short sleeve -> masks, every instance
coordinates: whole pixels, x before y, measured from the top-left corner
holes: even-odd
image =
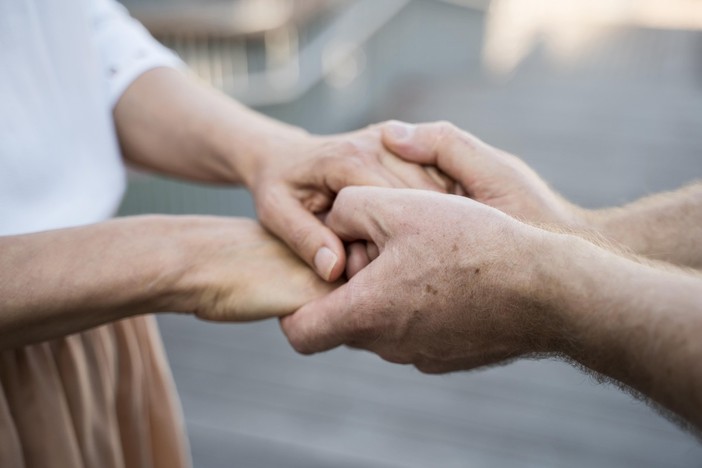
[[[114,0],[93,0],[93,24],[94,38],[107,84],[110,106],[114,107],[121,96],[130,84],[144,72],[157,67],[185,68],[185,64],[171,51],[156,41],[138,21],[131,17],[125,8]]]

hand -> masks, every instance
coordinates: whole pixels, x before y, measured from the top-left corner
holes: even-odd
[[[259,158],[245,180],[254,195],[258,214],[262,224],[279,237],[323,278],[330,281],[336,280],[344,270],[346,259],[343,245],[336,235],[320,221],[317,216],[329,210],[337,193],[346,186],[365,185],[388,187],[409,187],[433,190],[443,190],[443,181],[434,177],[420,166],[403,161],[390,153],[382,145],[380,128],[374,127],[347,134],[325,137],[303,136],[284,148],[285,153],[276,154],[271,152]]]
[[[232,184],[245,183],[253,194],[261,222],[282,240],[323,278],[332,281],[340,277],[345,265],[345,254],[342,242],[314,216],[328,210],[337,192],[347,185],[370,185],[440,189],[443,182],[435,183],[430,171],[396,157],[383,147],[380,128],[369,128],[348,134],[326,137],[311,136],[304,131],[254,112],[221,93],[202,85],[183,73],[168,68],[157,68],[141,75],[121,97],[115,109],[115,122],[123,154],[127,160],[144,168],[196,181]]]
[[[536,224],[553,224],[577,230],[587,224],[587,211],[568,202],[556,193],[528,166],[519,158],[491,146],[446,122],[412,125],[399,122],[389,122],[383,125],[383,141],[387,148],[405,160],[419,164],[436,166],[457,183],[456,192],[498,209],[514,217]]]
[[[421,371],[434,373],[473,368],[526,354],[551,352],[552,331],[557,321],[552,319],[540,292],[545,289],[537,281],[539,258],[549,258],[544,239],[553,234],[519,222],[496,210],[463,197],[430,193],[425,191],[354,187],[342,190],[326,220],[328,226],[346,241],[365,240],[377,245],[380,255],[347,283],[325,297],[315,300],[280,321],[283,329],[295,350],[305,354],[323,351],[344,344],[371,350],[390,362],[415,364]]]
[[[332,291],[336,286],[322,280],[282,243],[269,234],[254,221],[246,219],[231,219],[211,217],[179,217],[171,222],[173,231],[171,235],[178,243],[178,249],[184,257],[182,272],[174,288],[176,293],[169,305],[171,310],[195,313],[199,318],[216,321],[250,321],[289,314],[309,301]]]

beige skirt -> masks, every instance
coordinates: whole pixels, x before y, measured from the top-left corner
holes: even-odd
[[[0,352],[0,468],[62,467],[141,468],[153,467],[176,468],[191,466],[180,406],[155,320],[151,315],[125,320],[45,343]]]

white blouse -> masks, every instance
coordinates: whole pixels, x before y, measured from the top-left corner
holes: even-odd
[[[0,0],[0,235],[18,234],[98,222],[112,216],[118,207],[126,185],[124,166],[121,159],[111,110],[129,84],[148,69],[160,66],[182,66],[180,59],[155,41],[141,25],[130,17],[124,8],[112,0]]]
[[[139,24],[130,18],[122,7],[110,0],[0,0],[0,236],[98,222],[111,216],[118,206],[125,187],[125,175],[112,117],[112,108],[132,81],[148,69],[159,66],[181,66],[177,58],[154,41]],[[191,466],[180,407],[153,316],[139,316],[62,338],[0,352],[0,468],[26,468],[40,466],[126,468],[186,468]]]

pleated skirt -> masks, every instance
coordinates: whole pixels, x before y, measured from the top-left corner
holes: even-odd
[[[180,405],[154,316],[141,316],[120,321],[66,337],[38,344],[0,352],[0,468],[68,467],[135,468],[184,468],[190,466],[190,458]]]

